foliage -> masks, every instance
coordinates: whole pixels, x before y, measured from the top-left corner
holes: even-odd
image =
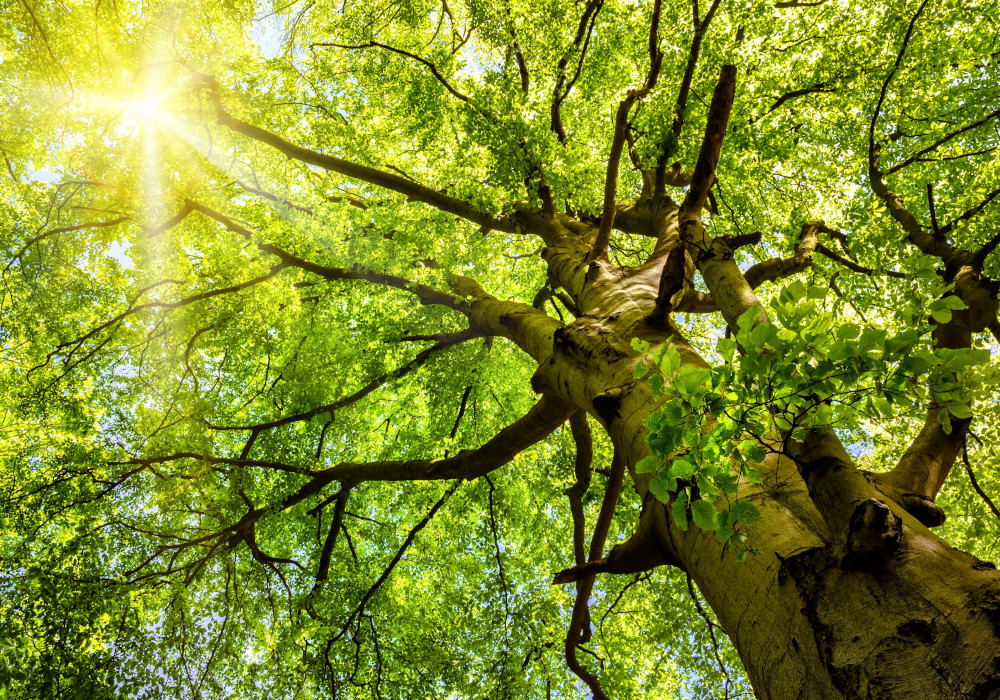
[[[0,314],[0,697],[587,697],[563,656],[575,598],[572,587],[550,585],[554,573],[580,563],[573,499],[581,444],[565,422],[482,475],[421,478],[439,460],[471,454],[532,409],[538,360],[512,337],[473,322],[474,311],[496,301],[535,308],[569,327],[578,310],[543,258],[555,247],[509,222],[549,205],[591,229],[600,224],[617,106],[650,76],[652,3],[511,0],[504,3],[393,1],[315,3],[8,1],[0,34],[1,265]],[[738,489],[762,480],[760,465],[812,430],[835,431],[864,468],[879,473],[898,461],[932,405],[945,432],[973,418],[972,437],[938,501],[950,517],[938,534],[982,558],[996,558],[1000,513],[981,496],[1000,493],[996,336],[978,329],[967,348],[939,348],[933,333],[969,309],[938,261],[913,247],[869,182],[869,130],[897,194],[963,251],[996,246],[1000,80],[996,2],[726,3],[687,3],[659,2],[660,82],[632,107],[616,198],[634,202],[644,190],[643,170],[677,160],[681,171],[697,162],[719,66],[738,66],[736,97],[704,225],[715,239],[765,233],[731,254],[743,272],[789,253],[804,222],[822,221],[850,241],[818,247],[808,266],[762,281],[754,292],[764,301],[729,328],[719,314],[673,309],[668,339],[623,338],[652,396],[645,437],[651,454],[634,464],[610,523],[610,544],[630,538],[648,488],[682,527],[712,530],[742,560],[755,552],[746,531],[762,514]],[[582,656],[612,697],[750,697],[737,652],[682,571],[666,567],[639,574],[596,578]],[[592,413],[594,468],[578,497],[587,534],[598,519],[616,448]],[[609,266],[633,271],[653,259],[657,238],[615,230],[607,247]],[[679,89],[698,31],[704,34],[685,103]],[[339,477],[344,465],[385,469],[389,476]],[[979,265],[985,278],[1000,277],[992,247]],[[709,361],[693,364],[674,344],[682,338]],[[628,292],[648,304],[655,288]]]

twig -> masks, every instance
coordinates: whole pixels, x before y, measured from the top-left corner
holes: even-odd
[[[364,595],[339,632],[331,641],[336,642],[344,636],[357,616],[363,612],[366,604],[390,576],[393,570],[414,540],[416,536],[428,523],[431,519],[457,489],[461,484],[462,480],[456,480],[433,506],[424,518],[411,529],[406,539],[393,558],[390,563],[380,576]]]

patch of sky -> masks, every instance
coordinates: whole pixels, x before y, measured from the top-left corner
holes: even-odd
[[[50,184],[59,182],[63,178],[59,174],[45,168],[37,170],[29,166],[28,171],[28,178],[32,181]]]
[[[251,29],[250,38],[258,47],[262,55],[269,60],[275,58],[281,53],[284,34],[282,18],[267,8],[266,4],[258,1],[257,8],[257,15]]]
[[[110,243],[106,254],[113,258],[125,269],[134,269],[134,263],[128,253],[132,245],[127,241],[124,242],[114,241]]]

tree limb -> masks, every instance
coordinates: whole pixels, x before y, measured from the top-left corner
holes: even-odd
[[[603,5],[603,0],[589,0],[579,21],[577,31],[570,49],[580,51],[575,74],[567,83],[565,71],[571,54],[567,52],[560,60],[556,70],[558,77],[553,90],[553,99],[550,109],[550,129],[554,132],[561,143],[565,143],[567,137],[561,119],[561,105],[569,95],[582,70],[583,64],[597,17]]]
[[[568,664],[575,674],[589,686],[595,698],[607,700],[597,678],[581,665],[576,656],[576,650],[581,641],[581,634],[585,620],[589,619],[589,598],[592,591],[595,577],[593,573],[577,581],[577,594],[570,624],[565,643],[565,652]],[[611,476],[607,484],[601,508],[596,522],[589,553],[590,562],[602,561],[604,548],[617,503],[619,499],[626,465],[626,460],[616,451],[613,460]]]
[[[262,423],[232,426],[216,425],[206,421],[206,425],[212,430],[221,431],[251,431],[260,432],[297,422],[307,421],[318,415],[327,413],[332,416],[335,411],[355,403],[390,381],[401,377],[424,364],[432,355],[444,349],[478,336],[470,331],[442,341],[423,351],[408,362],[394,370],[382,374],[372,379],[358,391],[329,403],[319,406],[307,411]]]
[[[348,50],[362,50],[368,48],[381,48],[390,52],[398,54],[420,63],[427,67],[440,84],[445,87],[448,92],[458,99],[475,107],[479,112],[488,117],[468,96],[454,88],[440,72],[435,64],[413,53],[375,41],[370,41],[365,44],[355,45],[350,45],[327,42],[318,42],[310,44],[310,49],[317,47],[333,47]]]
[[[272,147],[290,158],[386,189],[406,195],[411,200],[424,203],[491,229],[511,233],[517,232],[518,226],[512,217],[497,217],[482,211],[470,203],[425,186],[406,178],[298,146],[273,133],[232,116],[226,109],[221,98],[221,88],[217,79],[211,76],[202,76],[202,82],[208,90],[215,107],[218,123],[236,132]]]
[[[461,451],[453,457],[364,463],[342,463],[317,473],[317,477],[326,482],[348,480],[357,483],[365,481],[411,481],[416,480],[475,479],[507,464],[518,454],[546,437],[568,419],[576,409],[573,404],[544,394],[525,415],[503,429],[494,437],[478,449]]]
[[[611,149],[608,158],[605,180],[603,204],[600,225],[588,259],[595,260],[606,254],[616,212],[616,198],[621,156],[628,128],[628,116],[635,102],[646,96],[656,85],[664,54],[658,49],[658,35],[661,0],[654,0],[654,4],[649,37],[650,66],[644,85],[637,89],[630,90],[620,104],[616,113],[615,126]]]
[[[357,615],[363,611],[366,604],[388,578],[414,540],[417,534],[426,526],[436,513],[447,501],[463,482],[457,480],[437,501],[423,519],[410,530],[407,537],[387,567],[372,586],[366,592],[337,635],[331,639],[331,643],[338,641],[347,631]]]

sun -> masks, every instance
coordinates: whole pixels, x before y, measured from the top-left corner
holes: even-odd
[[[138,121],[147,123],[159,121],[163,119],[163,109],[162,100],[156,96],[145,96],[132,100],[128,103],[126,113]]]

